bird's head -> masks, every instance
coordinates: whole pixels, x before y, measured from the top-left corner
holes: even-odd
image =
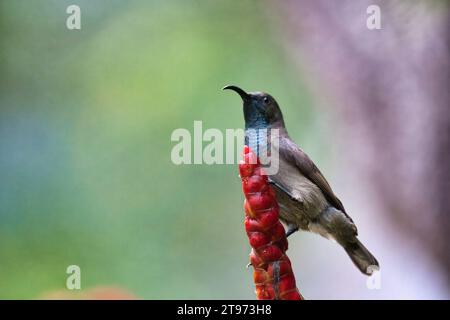
[[[236,86],[232,85],[228,85],[223,88],[223,90],[232,90],[239,94],[243,101],[243,108],[246,128],[260,129],[263,128],[284,128],[284,122],[282,113],[275,99],[269,94],[262,92],[250,92],[248,93]]]

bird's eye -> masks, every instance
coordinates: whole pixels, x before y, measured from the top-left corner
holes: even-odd
[[[266,95],[263,99],[264,103],[266,103],[266,105],[269,101],[269,99]]]

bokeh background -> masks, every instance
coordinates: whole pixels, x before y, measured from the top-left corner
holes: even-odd
[[[251,269],[246,269],[249,248],[243,226],[243,199],[236,165],[175,165],[170,161],[172,131],[178,128],[193,129],[193,120],[203,120],[203,128],[243,128],[241,103],[236,95],[219,91],[224,85],[234,83],[250,91],[267,91],[276,97],[282,108],[291,137],[315,160],[359,227],[360,238],[381,262],[381,289],[368,290],[365,278],[336,244],[311,234],[299,233],[291,237],[289,251],[301,292],[308,299],[449,298],[449,232],[450,131],[448,86],[449,82],[449,13],[447,1],[221,1],[24,1],[2,0],[0,10],[0,299],[71,297],[65,288],[67,266],[74,264],[81,266],[82,293],[112,287],[110,295],[148,299],[254,299]],[[366,6],[379,3],[382,11],[382,30],[372,31],[366,29]],[[66,28],[66,7],[72,3],[81,6],[81,30],[71,31]]]

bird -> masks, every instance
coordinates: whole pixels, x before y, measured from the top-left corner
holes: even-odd
[[[379,270],[379,262],[359,240],[357,228],[355,224],[323,175],[311,159],[290,137],[287,132],[282,112],[276,100],[269,94],[262,92],[247,92],[235,85],[227,85],[222,90],[231,90],[239,94],[243,102],[243,109],[245,124],[245,144],[253,150],[263,150],[273,145],[274,151],[278,153],[278,171],[268,176],[268,180],[275,192],[276,199],[280,208],[280,218],[287,226],[286,237],[299,230],[309,231],[335,241],[341,245],[357,268],[365,275],[371,275],[374,271]],[[278,128],[277,143],[271,143],[274,135],[267,135],[268,139],[262,139],[254,133],[261,129],[268,131]]]

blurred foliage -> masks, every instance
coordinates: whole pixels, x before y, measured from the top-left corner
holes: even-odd
[[[175,166],[170,160],[171,132],[180,126],[192,130],[194,120],[203,120],[204,128],[243,128],[239,97],[219,90],[227,83],[237,84],[248,90],[263,90],[274,94],[282,105],[292,136],[309,138],[314,127],[314,117],[308,95],[302,91],[301,80],[285,57],[281,41],[270,24],[270,12],[261,1],[76,1],[82,11],[82,28],[79,32],[66,30],[66,7],[74,1],[7,1],[0,2],[0,232],[0,298],[35,298],[54,290],[64,290],[67,265],[78,264],[82,271],[82,289],[106,284],[121,287],[142,298],[254,298],[251,271],[245,269],[249,247],[244,233],[241,189],[236,165],[208,165]]]

